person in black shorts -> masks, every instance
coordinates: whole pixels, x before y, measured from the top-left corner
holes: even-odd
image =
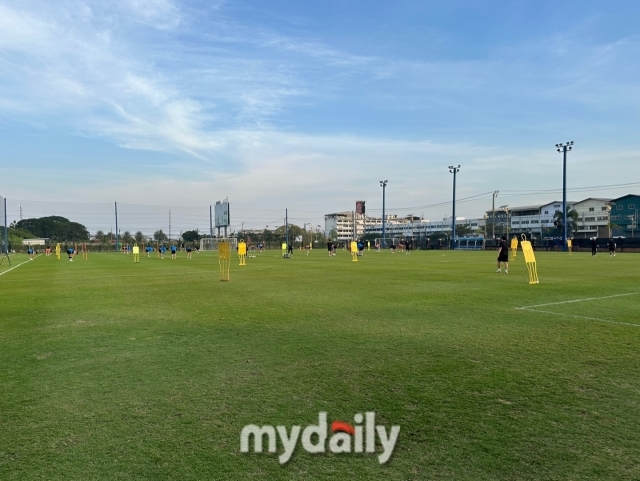
[[[500,273],[501,271],[501,263],[505,263],[505,273],[509,274],[508,273],[509,248],[507,241],[507,236],[503,235],[500,242],[499,247],[497,263],[498,270],[495,272]]]
[[[597,256],[597,242],[595,237],[594,236],[591,240],[592,256]]]
[[[615,257],[616,255],[616,243],[614,239],[612,238],[608,240],[608,245],[610,257]]]
[[[191,259],[192,254],[192,250],[191,246],[188,246],[186,247],[187,259]]]
[[[327,243],[328,254],[330,258],[332,256],[333,248],[333,242],[329,240]]]

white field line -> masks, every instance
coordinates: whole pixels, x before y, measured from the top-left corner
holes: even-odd
[[[630,323],[605,319],[588,317],[542,310],[536,308],[542,307],[568,304],[587,301],[601,300],[640,294],[640,292],[628,293],[601,297],[587,298],[541,304],[532,306],[516,307],[515,309],[524,311],[537,312],[581,319],[603,322],[639,327],[640,327],[640,324]]]
[[[618,321],[609,320],[605,319],[580,316],[549,311],[533,309],[519,309],[524,310],[528,312],[536,312],[556,315],[558,316],[571,317],[573,318],[589,320],[603,322],[639,327],[640,327],[640,324],[636,324]]]
[[[15,269],[20,266],[29,262],[33,260],[34,259],[27,259],[27,260],[21,263],[6,270],[7,271],[0,272],[0,276],[1,276]],[[40,254],[39,254],[35,256],[37,257],[36,258],[40,256]]]
[[[632,292],[623,294],[613,295],[602,297],[586,298],[564,301],[548,303],[530,306],[518,307],[514,309],[521,310],[526,310],[535,308],[548,306],[555,305],[560,305],[580,302],[598,300],[609,299],[619,297],[629,296],[633,295],[640,294],[640,292]]]
[[[169,272],[165,273],[157,273],[135,274],[113,275],[106,276],[102,275],[96,276],[80,276],[70,277],[64,280],[73,281],[79,279],[101,279],[110,278],[133,277],[158,277],[158,278],[170,276],[194,274],[217,274],[217,272],[203,271],[187,271],[183,272],[177,272],[173,273]],[[11,282],[32,281],[42,281],[47,279],[35,278],[30,279],[12,279]],[[10,282],[9,280],[4,282]]]

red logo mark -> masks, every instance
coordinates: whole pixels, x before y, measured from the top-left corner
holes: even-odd
[[[332,432],[344,432],[351,435],[355,435],[355,431],[354,427],[350,424],[342,421],[336,421],[332,422],[331,427]]]

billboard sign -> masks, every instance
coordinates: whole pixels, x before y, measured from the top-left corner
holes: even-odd
[[[221,201],[223,202],[218,201],[215,205],[215,227],[228,227],[230,224],[230,218],[229,205],[228,200]]]

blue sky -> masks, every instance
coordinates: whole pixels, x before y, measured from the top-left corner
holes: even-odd
[[[427,2],[329,1],[182,1],[166,0],[60,1],[0,0],[0,193],[10,199],[81,203],[121,202],[169,206],[206,206],[227,196],[235,208],[233,220],[257,228],[272,223],[287,206],[297,223],[322,223],[322,213],[352,209],[356,199],[365,199],[372,214],[381,207],[379,180],[388,179],[388,206],[395,213],[415,213],[435,220],[449,214],[449,206],[427,207],[451,199],[450,164],[462,164],[457,184],[459,198],[500,190],[500,203],[514,205],[548,201],[558,193],[523,195],[527,192],[561,188],[561,158],[553,147],[556,142],[576,141],[569,162],[569,188],[640,182],[638,125],[640,120],[640,3],[581,1],[471,1]],[[474,217],[490,207],[490,197],[459,205],[458,215]],[[617,195],[640,191],[639,186],[570,194],[570,198]]]

